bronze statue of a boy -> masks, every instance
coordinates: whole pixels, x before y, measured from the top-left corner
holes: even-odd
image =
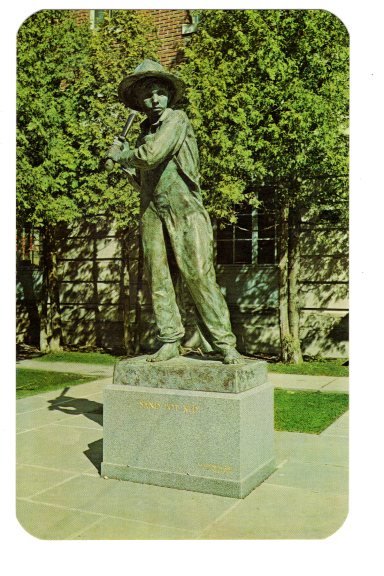
[[[172,280],[165,241],[169,240],[180,273],[191,295],[204,330],[213,349],[222,355],[224,363],[231,364],[241,362],[241,356],[236,349],[236,340],[231,328],[229,313],[225,300],[217,284],[213,262],[213,236],[211,222],[202,202],[199,184],[199,156],[194,132],[185,111],[171,109],[183,94],[184,84],[178,77],[165,71],[160,64],[147,59],[122,81],[119,87],[119,97],[131,109],[145,113],[147,118],[141,125],[141,133],[134,150],[117,140],[109,153],[110,158],[130,170],[135,169],[140,190],[142,238],[145,268],[152,296],[153,306],[161,348],[154,354],[148,357],[147,361],[163,361],[179,355],[179,349],[184,330]]]

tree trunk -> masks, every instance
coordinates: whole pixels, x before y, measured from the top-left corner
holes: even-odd
[[[43,238],[43,288],[42,293],[43,297],[42,308],[42,317],[40,342],[42,347],[42,351],[56,352],[62,350],[61,343],[61,320],[59,296],[59,286],[55,234],[55,230],[51,225],[47,224],[44,229]]]
[[[47,270],[45,264],[45,258],[44,235],[43,238],[43,259],[42,257],[43,262],[42,279],[41,298],[39,306],[40,320],[40,345],[39,347],[41,352],[45,353],[49,353],[48,330],[48,307]]]
[[[91,242],[92,244],[92,272],[91,270],[92,278],[92,304],[94,312],[95,342],[96,348],[99,349],[103,347],[102,326],[99,302],[100,304],[99,288],[98,290],[99,282],[99,267],[97,258],[98,252],[98,243],[97,224],[91,224],[92,236]]]
[[[299,293],[298,283],[300,268],[300,213],[296,210],[290,209],[289,218],[289,232],[288,255],[288,308],[289,324],[291,339],[291,355],[290,362],[297,364],[303,361],[302,357],[299,330],[300,322],[300,316]]]
[[[298,286],[298,278],[300,266],[299,229],[300,220],[299,214],[291,209],[287,202],[279,209],[279,230],[278,239],[279,243],[278,278],[279,302],[279,320],[281,355],[281,360],[286,363],[298,363],[302,362],[302,358],[299,334],[299,324],[300,316]]]
[[[279,302],[279,322],[280,336],[281,358],[283,362],[289,362],[290,358],[291,339],[289,323],[288,302],[288,255],[289,233],[289,222],[288,224],[289,209],[288,205],[283,205],[279,211],[279,229],[278,238],[279,242],[278,251],[278,280]]]

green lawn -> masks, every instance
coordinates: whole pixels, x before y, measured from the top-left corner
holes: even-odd
[[[94,352],[68,352],[64,351],[59,353],[50,353],[36,358],[37,361],[42,362],[60,362],[83,363],[90,364],[113,365],[120,357],[106,353]]]
[[[16,372],[16,397],[21,398],[45,392],[62,388],[66,386],[72,386],[84,383],[95,379],[95,376],[85,376],[73,373],[54,372],[31,369],[18,368]]]
[[[349,398],[348,394],[340,393],[327,393],[315,391],[299,391],[276,389],[274,397],[275,403],[275,430],[293,432],[311,433],[318,434],[324,430],[347,410],[348,410]]]
[[[268,371],[273,372],[288,374],[315,375],[333,376],[337,377],[344,376],[349,376],[349,366],[342,366],[346,359],[328,359],[330,360],[308,361],[298,364],[284,364],[280,362],[272,363],[268,363]]]

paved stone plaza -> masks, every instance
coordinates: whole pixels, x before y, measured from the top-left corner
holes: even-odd
[[[102,459],[102,409],[103,389],[111,380],[112,368],[100,366],[43,364],[36,361],[22,361],[20,366],[90,373],[101,379],[67,389],[33,396],[17,401],[17,514],[19,521],[26,530],[38,538],[79,540],[140,539],[315,539],[328,537],[341,526],[348,513],[348,413],[344,415],[320,435],[275,432],[275,441],[277,469],[267,480],[242,500],[226,497],[122,481],[101,478],[99,472]],[[349,382],[344,378],[294,376],[269,374],[270,382],[279,387],[347,391]]]

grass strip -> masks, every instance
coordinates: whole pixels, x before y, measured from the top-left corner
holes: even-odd
[[[274,397],[275,403],[274,411],[275,415],[275,430],[282,431],[318,434],[324,430],[345,412],[348,410],[349,402],[349,398],[348,394],[338,393],[327,393],[316,391],[295,391],[291,390],[275,389]]]
[[[64,362],[89,364],[112,365],[120,358],[107,353],[93,352],[59,352],[57,353],[49,353],[36,358],[36,361],[43,362]]]
[[[277,373],[290,374],[313,375],[320,376],[318,375],[341,377],[349,377],[349,366],[343,366],[344,360],[334,359],[336,360],[318,361],[310,361],[299,364],[285,364],[280,362],[274,363],[268,363],[268,371]]]
[[[45,392],[62,388],[68,385],[73,386],[97,379],[95,376],[86,376],[74,373],[54,372],[23,368],[18,368],[16,372],[16,397],[17,399]]]

